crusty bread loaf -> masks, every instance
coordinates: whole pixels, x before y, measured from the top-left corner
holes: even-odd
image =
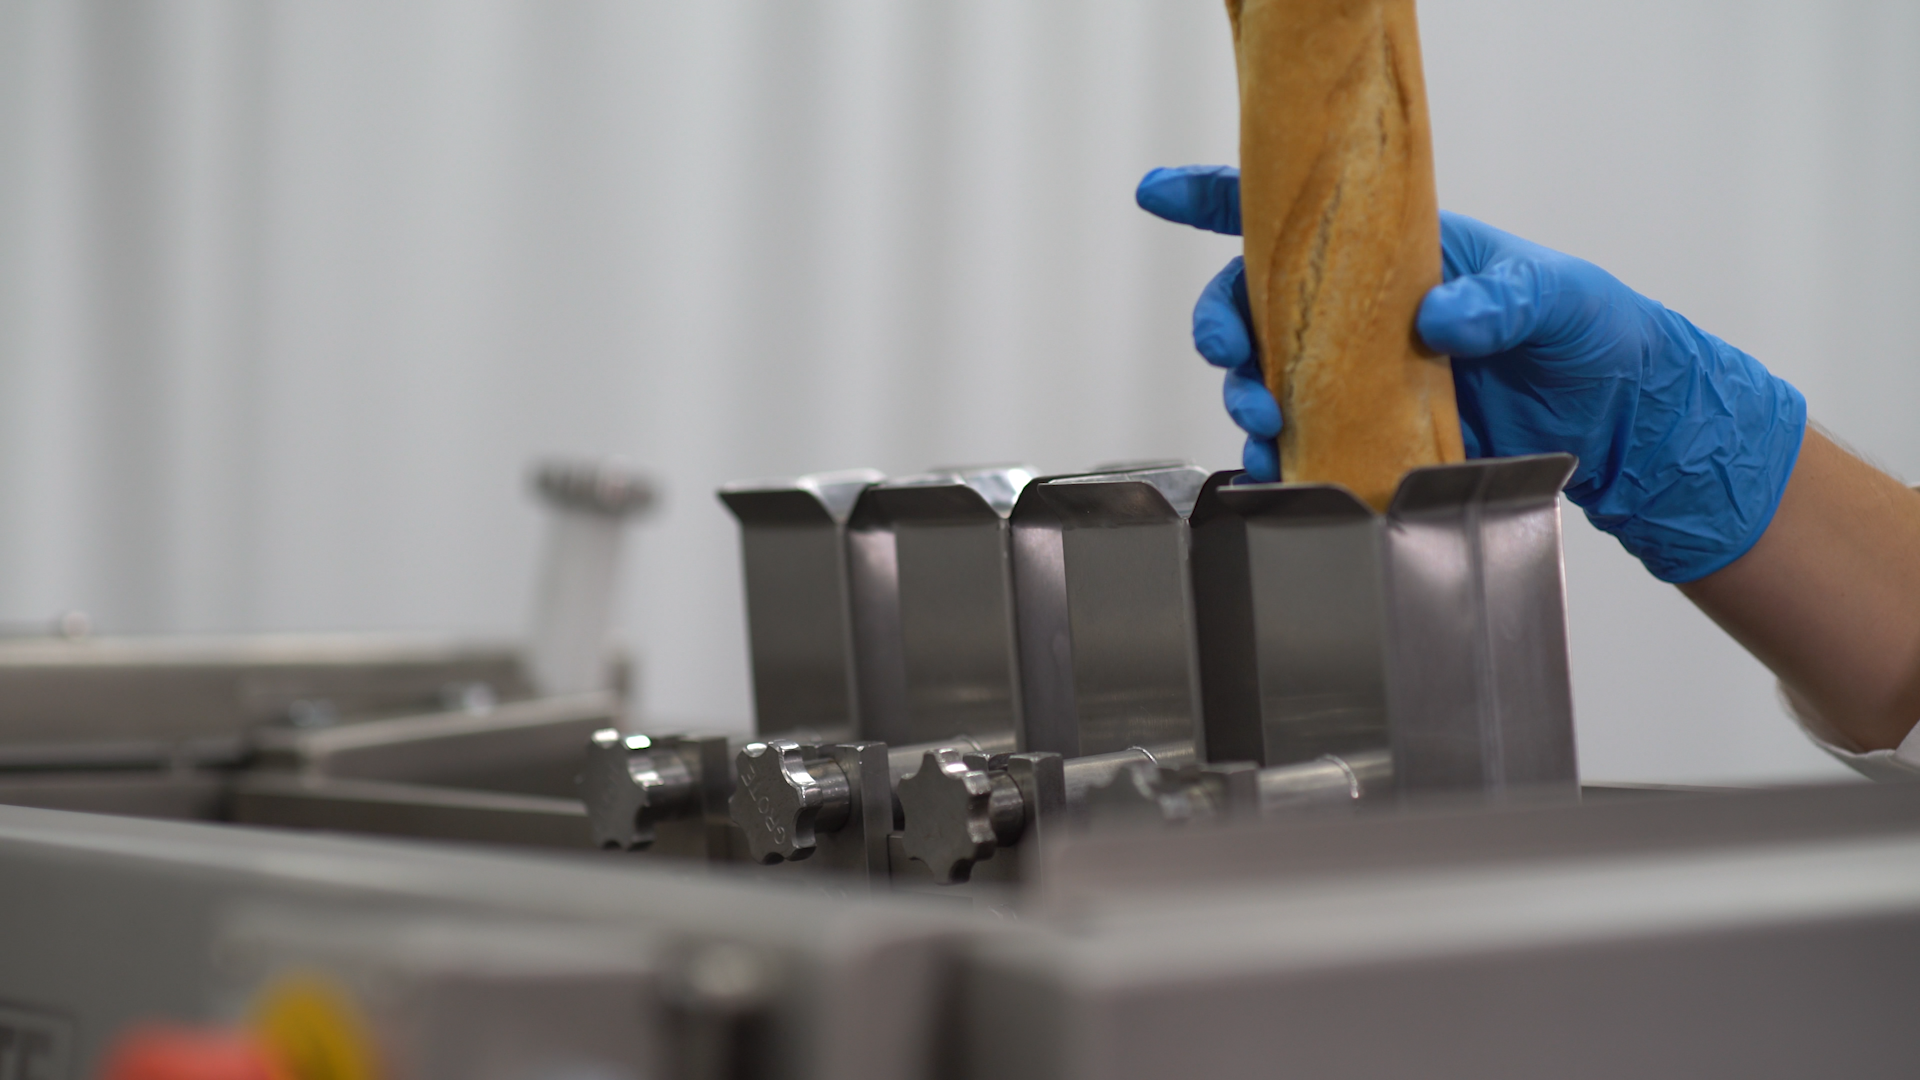
[[[1341,483],[1381,510],[1408,468],[1464,459],[1448,360],[1425,351],[1413,328],[1424,292],[1440,281],[1441,267],[1429,124],[1413,0],[1226,0],[1234,34],[1241,102],[1241,195],[1249,301],[1266,376],[1285,417],[1279,452],[1284,481]]]

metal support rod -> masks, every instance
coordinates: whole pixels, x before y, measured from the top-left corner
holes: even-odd
[[[626,522],[654,504],[654,490],[646,477],[613,460],[544,463],[535,472],[534,485],[551,513],[529,645],[529,666],[536,689],[548,696],[611,689],[608,635],[616,593],[623,532]]]
[[[1393,771],[1390,751],[1376,750],[1339,755],[1325,755],[1315,761],[1260,769],[1256,774],[1259,812],[1264,816],[1279,813],[1304,805],[1362,799],[1391,789]]]
[[[1176,766],[1192,764],[1196,758],[1191,744],[1176,743],[1147,747],[1133,747],[1115,752],[1068,759],[1063,762],[1066,804],[1070,809],[1082,806],[1091,791],[1107,784],[1124,769],[1134,765],[1161,766]]]
[[[1085,804],[1096,826],[1113,819],[1132,821],[1155,818],[1171,824],[1223,818],[1270,817],[1303,810],[1342,806],[1393,791],[1391,752],[1381,749],[1322,757],[1306,762],[1260,768],[1248,763],[1173,766],[1133,763],[1113,773],[1109,782],[1089,793]]]

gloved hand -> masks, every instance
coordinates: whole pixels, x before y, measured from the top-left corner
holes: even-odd
[[[1745,554],[1769,525],[1796,460],[1806,424],[1805,398],[1755,360],[1632,289],[1591,263],[1547,249],[1461,215],[1441,212],[1444,283],[1427,293],[1415,325],[1428,348],[1450,355],[1465,446],[1470,458],[1567,451],[1580,461],[1565,491],[1597,527],[1613,534],[1661,580],[1684,583],[1705,576]],[[1243,461],[1251,479],[1276,480],[1280,411],[1263,383],[1251,334],[1242,259],[1236,258],[1204,288],[1193,314],[1195,347],[1210,363],[1227,368],[1227,412],[1250,435]],[[1231,235],[1240,234],[1238,170],[1226,167],[1191,167],[1150,171],[1136,192],[1140,207],[1168,220]]]

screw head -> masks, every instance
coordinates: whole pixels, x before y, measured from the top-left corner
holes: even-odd
[[[791,740],[748,743],[736,756],[736,782],[729,803],[730,818],[744,832],[751,858],[764,864],[800,860],[813,855],[817,845],[813,824],[825,800],[823,788],[806,768],[804,746]]]
[[[902,846],[907,856],[926,865],[937,882],[945,884],[968,881],[973,864],[991,856],[998,844],[990,820],[992,784],[984,758],[952,747],[927,751],[920,770],[899,780],[896,791],[904,819]]]

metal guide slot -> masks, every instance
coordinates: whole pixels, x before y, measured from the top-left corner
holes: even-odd
[[[1574,462],[1564,454],[1426,467],[1408,474],[1385,514],[1376,514],[1343,488],[1331,485],[1235,484],[1223,473],[1210,483],[1194,512],[1195,596],[1205,689],[1208,744],[1215,760],[1242,759],[1276,765],[1391,746],[1396,787],[1402,792],[1576,789],[1558,494]]]
[[[1027,749],[1078,757],[1141,745],[1201,739],[1199,670],[1194,643],[1186,519],[1208,474],[1193,465],[1155,465],[1130,470],[1050,478],[1027,485],[1012,513],[1013,561]]]
[[[1035,474],[1023,465],[938,470],[925,476],[892,479],[864,490],[847,525],[854,636],[863,736],[899,745],[929,741],[957,731],[981,734],[1018,731],[1020,706],[1008,518],[1019,495]]]
[[[845,536],[846,522],[862,490],[884,478],[877,470],[861,469],[781,480],[742,481],[723,486],[717,495],[740,523],[757,732],[770,733],[805,727],[858,727],[857,687],[855,678]]]

